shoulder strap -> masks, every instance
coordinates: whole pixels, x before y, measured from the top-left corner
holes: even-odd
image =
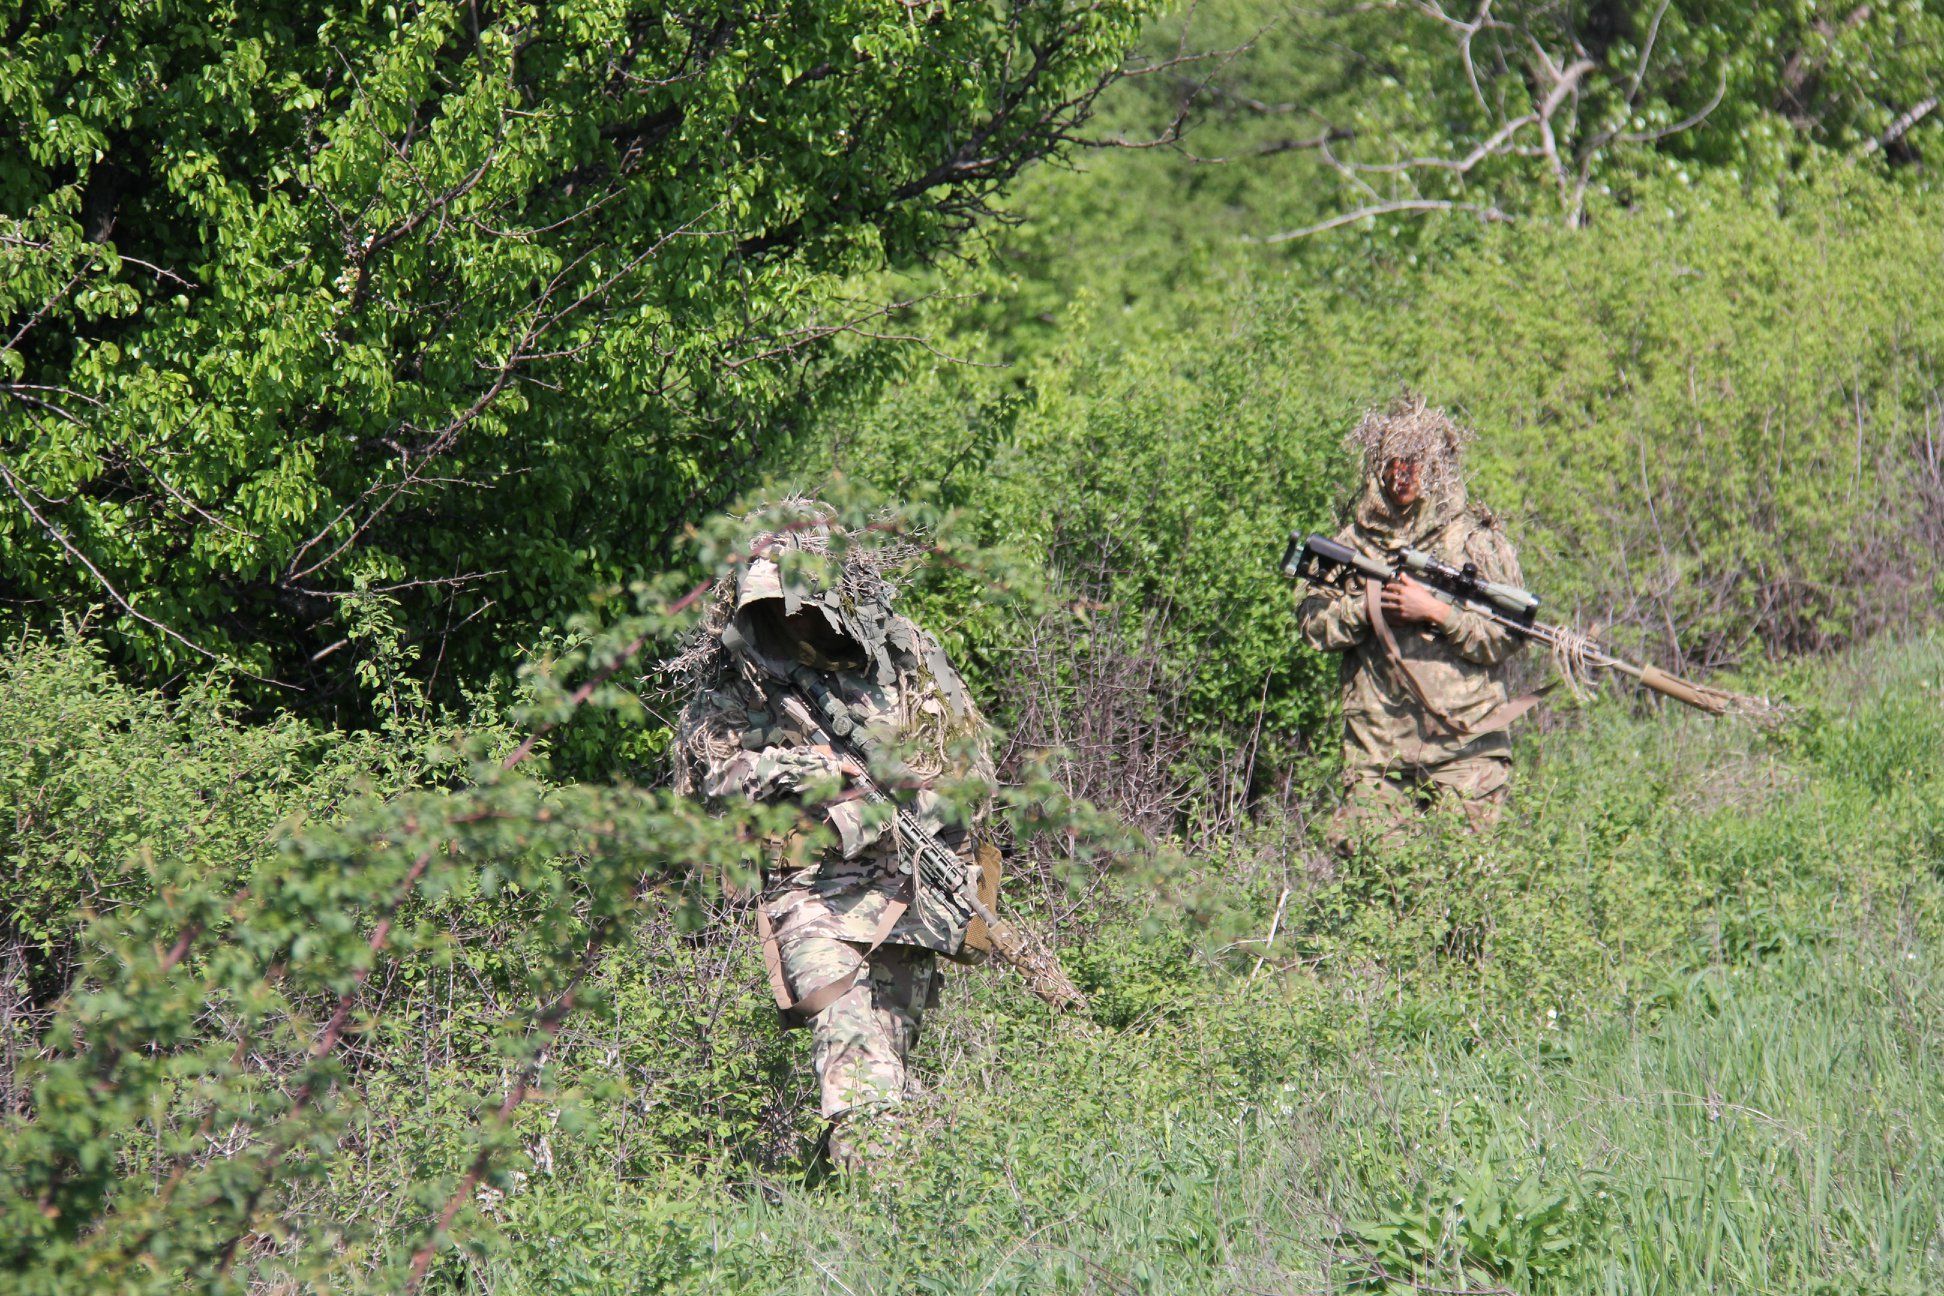
[[[1394,633],[1385,617],[1381,602],[1381,587],[1378,581],[1366,578],[1364,585],[1366,607],[1369,621],[1384,651],[1385,658],[1397,678],[1431,717],[1452,735],[1463,735],[1466,731],[1450,714],[1431,700],[1426,689],[1402,654]]]
[[[1498,706],[1475,724],[1468,726],[1461,724],[1445,710],[1431,701],[1421,681],[1402,654],[1394,633],[1383,613],[1379,583],[1367,579],[1364,584],[1368,617],[1389,663],[1404,686],[1435,721],[1454,737],[1477,737],[1504,729],[1521,717],[1539,701],[1544,690],[1535,690]]]
[[[806,1022],[847,994],[855,985],[869,958],[886,940],[909,907],[908,900],[900,898],[890,901],[853,969],[799,996],[793,994],[783,970],[779,944],[774,929],[760,900],[755,905],[756,922],[766,971],[774,999],[779,1011],[796,1023]]]

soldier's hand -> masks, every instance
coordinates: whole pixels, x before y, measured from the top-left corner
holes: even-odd
[[[1445,623],[1452,610],[1449,604],[1437,598],[1429,588],[1410,576],[1406,575],[1385,584],[1380,595],[1380,604],[1387,620],[1400,623],[1426,623],[1441,625]]]
[[[816,744],[813,750],[830,759],[843,776],[850,779],[861,779],[867,773],[862,766],[850,757],[841,755],[830,746],[823,744]]]

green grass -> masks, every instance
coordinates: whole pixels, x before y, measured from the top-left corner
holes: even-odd
[[[1127,1129],[1060,1157],[1071,1176],[985,1193],[898,1182],[824,1191],[769,1185],[723,1213],[607,1197],[536,1193],[519,1218],[544,1229],[483,1272],[485,1288],[506,1292],[701,1290],[891,1293],[1413,1290],[1407,1282],[1460,1289],[1577,1292],[1922,1293],[1944,1279],[1944,1034],[1944,973],[1935,949],[1907,940],[1860,938],[1795,951],[1752,968],[1697,972],[1667,1001],[1578,1030],[1552,1030],[1490,1046],[1374,1047],[1291,1078],[1258,1101],[1133,1112]],[[951,1165],[956,1150],[948,1136],[926,1150]]]
[[[1506,1291],[1576,1293],[1920,1293],[1944,1287],[1944,954],[1937,914],[1944,836],[1944,648],[1932,641],[1879,652],[1793,682],[1802,718],[1776,737],[1678,714],[1639,715],[1612,703],[1524,745],[1523,806],[1489,851],[1433,837],[1389,860],[1301,886],[1273,957],[1291,970],[1248,979],[1251,958],[1221,952],[1234,930],[1262,932],[1279,877],[1250,843],[1193,863],[1181,907],[1101,929],[1070,954],[1107,1011],[1091,1022],[1049,1023],[995,976],[961,975],[916,1059],[930,1086],[896,1162],[868,1182],[807,1186],[790,1166],[622,1178],[569,1167],[533,1178],[498,1206],[505,1234],[456,1284],[503,1295],[666,1291],[833,1293]]]
[[[1521,737],[1518,800],[1490,841],[1429,830],[1381,857],[1330,865],[1296,821],[1266,820],[1158,868],[1092,877],[1063,953],[1094,1002],[1089,1016],[1056,1019],[1000,972],[958,970],[913,1059],[925,1087],[887,1164],[862,1182],[805,1183],[804,1153],[817,1128],[805,1033],[776,1031],[753,940],[729,922],[685,929],[678,907],[651,916],[599,966],[594,1007],[568,1021],[428,1290],[510,1296],[635,1293],[1333,1292],[1440,1289],[1531,1293],[1922,1292],[1944,1289],[1944,1094],[1938,1045],[1944,957],[1944,641],[1932,638],[1798,666],[1762,682],[1796,702],[1797,719],[1774,734],[1613,696]],[[321,745],[308,730],[241,729],[210,699],[165,703],[107,683],[90,653],[23,654],[0,716],[13,747],[15,881],[65,885],[81,904],[158,905],[143,889],[200,870],[271,870],[280,818],[372,786],[424,778],[385,743]],[[529,1010],[528,972],[550,950],[513,890],[443,895],[413,921],[427,943],[449,929],[453,957],[399,962],[384,1015],[359,1032],[354,1124],[320,1133],[294,1219],[330,1232],[287,1288],[388,1289],[384,1264],[446,1200],[509,1076],[496,1034]],[[161,1120],[127,1096],[168,1091],[95,1084],[85,1104],[80,1073],[43,1109],[126,1121],[85,1128],[102,1184],[141,1211]],[[15,1172],[33,1168],[40,1125],[14,1125]],[[48,913],[47,887],[17,886],[17,914]],[[163,1005],[186,1020],[208,1007],[199,990]],[[103,866],[131,840],[149,845],[125,870]],[[220,796],[162,795],[217,781]],[[14,1017],[10,1046],[40,1028]],[[1274,944],[1261,940],[1287,887]],[[210,1216],[205,1196],[178,1218]]]

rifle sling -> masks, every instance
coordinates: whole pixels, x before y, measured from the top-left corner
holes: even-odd
[[[1364,585],[1366,606],[1370,623],[1396,675],[1429,716],[1454,737],[1474,738],[1505,729],[1540,701],[1540,692],[1528,693],[1497,706],[1474,725],[1463,725],[1430,699],[1427,691],[1407,660],[1403,656],[1395,635],[1384,614],[1381,603],[1381,587],[1377,581],[1366,579]]]
[[[909,908],[909,902],[903,898],[890,901],[853,969],[799,996],[793,994],[783,969],[778,939],[761,901],[755,905],[756,922],[770,985],[778,1010],[793,1024],[804,1024],[847,994],[856,984],[872,953],[885,943],[898,921]]]
[[[899,898],[890,901],[854,967],[848,972],[799,996],[794,995],[783,970],[779,942],[760,899],[755,906],[756,923],[767,973],[775,1003],[788,1024],[802,1025],[848,993],[856,984],[872,953],[885,943],[898,922],[910,908],[913,899]],[[822,729],[809,705],[789,684],[783,685],[784,698],[798,701],[812,735],[837,748],[842,741]],[[914,853],[911,871],[912,898],[916,899],[921,862]],[[774,700],[774,692],[765,684],[763,689],[766,699]]]

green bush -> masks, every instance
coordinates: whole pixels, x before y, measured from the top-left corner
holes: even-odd
[[[340,733],[307,725],[287,716],[247,725],[220,675],[195,681],[173,700],[130,687],[110,672],[98,641],[77,636],[56,642],[28,634],[15,639],[0,670],[0,837],[0,913],[12,942],[33,953],[44,991],[57,990],[78,916],[107,917],[149,901],[161,879],[219,876],[248,879],[254,865],[273,856],[279,833],[306,819],[332,819],[355,797],[392,791],[435,776],[450,763],[437,755],[438,731]]]
[[[18,614],[49,620],[96,605],[118,658],[159,680],[214,653],[284,682],[278,704],[355,712],[345,678],[348,601],[363,590],[392,594],[428,681],[485,683],[545,627],[562,628],[590,589],[658,571],[687,527],[748,484],[754,465],[797,444],[813,408],[880,377],[879,349],[839,351],[830,340],[872,333],[897,300],[855,301],[858,278],[953,248],[1020,169],[1061,149],[1145,16],[1141,3],[937,7],[927,15],[855,0],[796,0],[755,13],[734,2],[339,5],[308,0],[217,7],[144,1],[112,11],[60,7],[9,18],[0,108],[0,558]]]
[[[1460,406],[1482,431],[1478,461],[1482,491],[1525,538],[1528,571],[1559,607],[1633,632],[1667,660],[1711,665],[1816,650],[1928,615],[1936,600],[1939,556],[1927,527],[1939,480],[1923,449],[1933,432],[1935,376],[1944,348],[1944,317],[1908,274],[1908,265],[1944,255],[1935,202],[1853,182],[1799,195],[1784,214],[1718,194],[1664,214],[1617,215],[1584,238],[1525,230],[1515,239],[1496,235],[1449,272],[1428,277],[1387,346],[1412,361],[1394,367],[1434,398]]]
[[[251,1290],[276,1285],[392,1290],[459,1279],[479,1253],[507,1194],[541,1174],[718,1185],[745,1166],[792,1161],[802,1150],[801,1039],[776,1036],[750,947],[734,943],[716,883],[747,884],[766,840],[816,830],[800,807],[736,804],[717,812],[668,788],[559,779],[548,767],[549,742],[587,708],[641,719],[640,698],[620,682],[650,648],[672,646],[696,624],[701,586],[673,576],[641,585],[609,621],[583,617],[560,656],[535,665],[517,714],[425,719],[404,706],[385,732],[349,739],[298,723],[246,726],[213,682],[168,700],[118,683],[92,648],[22,641],[0,695],[0,757],[10,795],[5,1107],[0,1132],[0,1256],[23,1292]],[[1041,783],[1000,796],[1010,832],[1083,834],[1089,819]],[[713,524],[698,541],[696,561],[720,580],[776,514]],[[869,544],[916,529],[922,519],[853,501],[836,524]],[[941,527],[925,537],[933,555],[999,585],[1007,574]],[[411,687],[380,679],[379,695],[422,699]]]
[[[1328,213],[1336,176],[1312,149],[1222,170],[1153,150],[1093,155],[1091,175],[1026,186],[984,264],[916,284],[892,270],[941,250],[1083,108],[1141,6],[708,7],[671,19],[625,4],[328,12],[288,4],[235,13],[136,6],[103,33],[85,13],[23,18],[0,76],[0,125],[23,146],[0,169],[0,445],[0,561],[15,620],[101,602],[111,624],[72,641],[22,638],[0,674],[8,1067],[0,1120],[0,1259],[23,1292],[329,1290],[954,1293],[1382,1290],[1931,1292],[1944,1279],[1944,1098],[1934,1037],[1944,917],[1944,648],[1922,637],[1839,658],[1824,652],[1931,615],[1938,585],[1937,309],[1909,267],[1944,260],[1922,158],[1940,118],[1852,166],[1931,76],[1935,5],[1876,6],[1836,30],[1809,7],[1609,6],[1577,132],[1610,125],[1644,31],[1667,18],[1641,123],[1663,125],[1730,87],[1710,125],[1602,159],[1585,229],[1556,228],[1529,156],[1451,182],[1523,215],[1509,228],[1381,221],[1279,251],[1229,242]],[[759,474],[834,491],[853,523],[885,525],[849,481],[959,509],[912,601],[1008,721],[1045,702],[1121,725],[1007,798],[1025,864],[1009,894],[1057,932],[1092,1010],[1055,1018],[997,969],[955,971],[913,1059],[919,1084],[888,1166],[813,1184],[807,1039],[775,1030],[754,947],[712,878],[740,879],[785,811],[709,815],[649,785],[664,736],[639,721],[639,654],[685,627],[676,582],[617,591],[708,500]],[[1315,841],[1332,776],[1332,665],[1295,645],[1290,592],[1270,567],[1290,528],[1327,527],[1351,482],[1341,432],[1406,384],[1474,422],[1477,492],[1503,514],[1546,605],[1674,665],[1739,668],[1799,708],[1775,733],[1619,700],[1554,701],[1520,741],[1517,800],[1488,842],[1434,825],[1402,845],[1339,862]],[[1135,81],[1103,128],[1134,130],[1215,73],[1224,148],[1287,134],[1281,100],[1357,121],[1356,156],[1476,143],[1481,125],[1428,16],[1295,13],[1248,53]],[[1127,782],[1182,834],[1166,870],[1102,861],[1055,907],[1058,855],[1033,830],[1095,826],[1072,790]],[[107,657],[175,670],[197,653],[146,616],[314,686],[294,721],[245,675],[177,676],[167,697],[119,682]],[[878,324],[831,311],[940,288],[977,290],[910,312],[937,351],[1007,366],[911,363],[885,392]],[[551,284],[575,296],[555,350],[518,356],[510,328]],[[494,695],[529,648],[539,659],[517,711],[433,715],[427,697]],[[969,130],[987,145],[955,181],[926,183]],[[705,526],[696,569],[721,571],[739,529]],[[1593,11],[1504,3],[1500,16],[1577,24]],[[1005,55],[1052,41],[1044,67],[1016,81]],[[1247,35],[1268,7],[1238,0],[1215,16]],[[704,211],[722,228],[655,242]],[[596,584],[601,617],[566,618]]]
[[[1353,468],[1338,442],[1361,410],[1411,386],[1475,425],[1474,494],[1501,515],[1548,615],[1608,629],[1622,645],[1681,669],[1760,663],[1928,619],[1942,578],[1931,513],[1944,488],[1930,444],[1935,372],[1944,361],[1944,317],[1908,266],[1944,257],[1936,201],[1857,178],[1801,189],[1781,213],[1718,187],[1607,215],[1588,230],[1509,229],[1379,283],[1341,289],[1223,261],[1172,293],[1138,303],[1080,299],[1065,312],[1063,339],[1009,375],[940,367],[868,414],[847,422],[831,463],[892,489],[942,476],[944,493],[986,536],[1046,565],[1082,612],[1098,603],[1122,610],[1123,637],[1162,625],[1164,655],[1187,692],[1177,723],[1207,749],[1237,751],[1260,726],[1272,746],[1257,775],[1282,773],[1294,736],[1322,729],[1333,704],[1334,670],[1296,640],[1291,593],[1272,568],[1288,530],[1332,528]],[[929,610],[991,662],[1024,651],[1031,629],[984,609],[980,590],[949,582],[930,594]]]
[[[1353,1221],[1337,1243],[1355,1257],[1345,1262],[1342,1277],[1348,1289],[1395,1295],[1421,1290],[1428,1279],[1485,1289],[1510,1285],[1517,1291],[1558,1289],[1559,1280],[1572,1274],[1602,1242],[1603,1222],[1593,1190],[1577,1181],[1564,1188],[1548,1185],[1537,1168],[1509,1181],[1489,1162],[1470,1171],[1447,1170],[1443,1182],[1383,1195],[1375,1215]]]

